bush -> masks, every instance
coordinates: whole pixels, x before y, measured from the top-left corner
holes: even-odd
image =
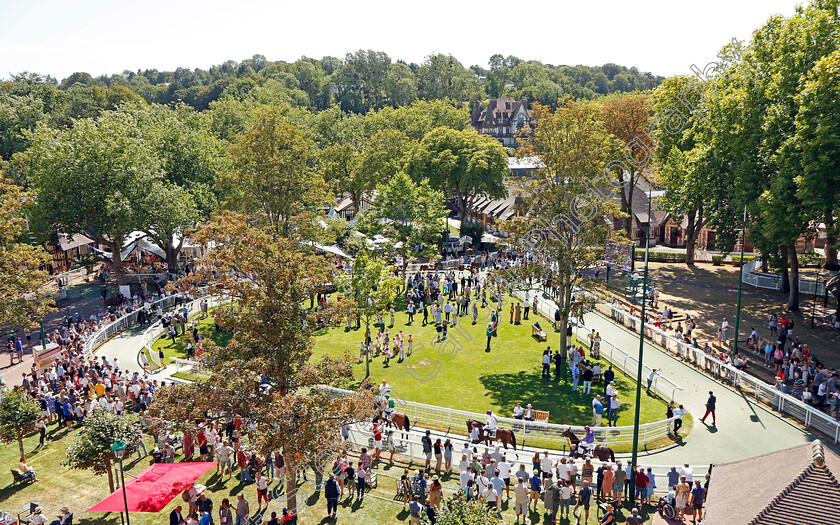
[[[731,263],[732,265],[740,267],[742,264],[740,253],[739,255],[731,255]],[[743,255],[743,263],[753,261],[757,257],[754,255]]]
[[[712,261],[713,265],[717,266],[721,266],[722,265],[724,260],[724,256],[722,255],[713,255],[712,257]]]
[[[799,263],[800,267],[809,268],[816,268],[824,266],[825,262],[825,257],[821,256],[814,252],[805,252],[807,253],[798,254],[797,256]]]
[[[648,260],[651,262],[676,263],[685,263],[686,259],[686,253],[663,251],[658,251],[650,250]],[[635,260],[643,261],[645,254],[644,249],[635,249]]]

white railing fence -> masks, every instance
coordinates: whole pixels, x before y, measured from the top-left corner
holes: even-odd
[[[459,431],[467,436],[466,420],[471,419],[485,422],[486,415],[455,409],[396,399],[396,410],[407,415],[411,423],[411,428],[430,426]],[[518,447],[538,439],[540,446],[560,450],[568,450],[568,439],[561,435],[568,429],[580,438],[585,436],[584,426],[535,422],[503,417],[499,417],[499,427],[513,429]],[[633,437],[633,425],[619,427],[592,427],[596,444],[609,446],[632,445]],[[643,446],[668,436],[673,419],[667,419],[640,425],[639,443]],[[352,391],[326,386],[319,386],[334,396],[352,395]]]
[[[153,351],[153,343],[164,334],[163,326],[161,320],[156,320],[142,333],[142,346],[139,352],[148,351],[150,360],[159,368],[165,365],[160,361],[159,353]],[[208,303],[208,310],[230,301],[230,296],[216,296],[205,294],[186,304],[188,311],[188,316],[191,317],[200,313],[200,303],[202,299],[206,299]],[[196,361],[190,361],[185,359],[181,359],[182,363],[177,363],[181,366],[192,362],[196,368],[201,365]],[[138,363],[139,361],[139,353],[138,354]]]
[[[782,291],[782,280],[780,275],[761,272],[757,270],[761,264],[760,259],[754,259],[743,264],[741,270],[741,278],[743,283],[758,288]],[[800,294],[823,296],[826,292],[825,284],[828,277],[836,272],[830,274],[826,273],[826,278],[822,279],[818,278],[812,279],[805,276],[800,276],[799,281]]]
[[[90,356],[100,346],[106,341],[118,333],[136,324],[139,312],[139,309],[121,317],[109,324],[105,326],[91,336],[85,343],[83,348],[86,355]],[[178,301],[183,300],[183,296],[171,295],[149,304],[153,311],[158,305],[163,309],[167,309],[174,306]],[[194,289],[188,296],[190,298],[200,298],[209,294],[209,287]]]
[[[421,440],[424,434],[412,431],[405,437],[405,433],[395,430],[393,435],[396,454],[408,457],[411,463],[424,464],[426,458]],[[532,470],[531,460],[535,452],[539,452],[540,457],[544,457],[543,451],[538,449],[514,451],[510,449],[500,450],[512,467],[512,478],[521,463],[531,476]],[[650,468],[655,477],[656,493],[665,493],[669,492],[668,481],[668,472],[675,467],[678,473],[684,464],[674,465],[665,465],[649,464],[639,461],[638,466]],[[373,433],[359,424],[350,424],[347,429],[350,442],[357,447],[366,447],[371,452],[374,448]],[[452,442],[453,446],[452,466],[457,471],[462,458],[461,450],[465,441],[457,436],[448,436]],[[693,473],[693,479],[703,480],[711,468],[707,463],[702,465],[690,465]],[[562,458],[570,459],[549,449],[549,456],[555,466]],[[577,483],[582,484],[581,468],[585,460],[579,458],[574,460],[578,468]],[[470,448],[477,451],[479,462],[484,451],[484,444],[470,444]],[[592,460],[592,464],[595,470],[602,464],[599,460]],[[593,489],[595,485],[595,476],[593,472]],[[446,437],[440,437],[443,442]],[[628,462],[624,462],[625,468]],[[437,439],[437,435],[432,438]]]
[[[833,439],[834,443],[840,442],[840,423],[829,415],[790,395],[782,392],[773,386],[706,353],[701,348],[696,348],[677,339],[651,324],[645,323],[645,336],[654,343],[698,368],[725,384],[732,385],[758,400],[763,401],[786,415],[796,419],[805,426],[819,431]],[[596,304],[595,308],[597,312],[624,325],[637,334],[642,320],[637,315],[632,316],[621,308],[601,302]]]
[[[635,378],[638,370],[638,359],[602,337],[600,347],[600,355],[631,378]],[[657,374],[654,379],[651,388],[664,399],[673,400],[678,390],[682,392],[683,388],[662,374]],[[539,292],[539,299],[535,307],[535,311],[550,321],[550,325],[542,328],[546,330],[553,326],[554,310],[556,306],[552,300],[546,299]],[[569,319],[572,323],[579,342],[585,346],[588,342],[588,334],[585,327],[574,319]],[[651,371],[650,367],[643,364],[645,380]],[[524,292],[513,292],[518,299],[524,299]]]

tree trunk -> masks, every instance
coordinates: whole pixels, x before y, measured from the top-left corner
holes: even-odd
[[[826,225],[826,243],[825,252],[826,256],[825,269],[831,271],[835,271],[840,270],[840,263],[838,263],[838,251],[836,247],[838,240],[835,221],[831,218],[827,218],[825,221]]]
[[[790,276],[788,267],[787,254],[786,249],[784,255],[785,259],[782,270],[781,289],[782,293],[789,293],[790,289]]]
[[[25,457],[23,441],[23,436],[21,431],[20,428],[16,428],[16,436],[19,447],[20,455],[20,457]]]
[[[113,472],[110,454],[105,458],[108,477],[109,486],[109,490],[112,494],[115,490],[115,485],[113,476]]]
[[[180,252],[182,242],[176,248],[170,240],[165,246],[165,251],[167,262],[167,267],[170,273],[178,274],[178,256]]]
[[[299,514],[297,507],[296,509],[297,504],[296,497],[296,474],[287,460],[286,467],[287,471],[286,476],[286,507],[294,512],[295,515]]]
[[[625,183],[629,184],[626,196],[624,191],[623,184],[621,191],[623,211],[628,215],[625,219],[625,228],[627,237],[630,239],[634,217],[633,215],[632,202],[634,192],[633,177],[631,172],[630,180]],[[624,184],[623,175],[623,171],[621,177]],[[648,221],[650,221],[650,217],[648,217]]]
[[[792,246],[788,253],[788,261],[790,268],[789,285],[790,289],[788,302],[787,305],[787,310],[792,311],[798,311],[800,307],[799,302],[799,266],[797,254],[794,248]]]

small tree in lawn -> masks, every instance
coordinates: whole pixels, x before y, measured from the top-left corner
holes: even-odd
[[[463,490],[460,490],[456,498],[444,500],[438,513],[435,523],[438,525],[497,525],[503,522],[499,513],[491,511],[487,506],[476,499],[468,501],[464,496]],[[432,523],[424,513],[421,519],[421,523],[428,525]]]
[[[136,424],[124,416],[118,416],[101,407],[95,407],[85,418],[84,424],[78,431],[66,451],[65,465],[74,469],[91,470],[97,475],[108,474],[109,488],[111,492],[115,490],[112,465],[114,458],[111,447],[115,441],[120,440],[127,444],[125,455],[129,456],[136,450],[140,437],[140,433]]]
[[[4,441],[17,440],[21,457],[25,456],[23,442],[23,436],[34,430],[37,417],[40,409],[39,404],[20,389],[11,391],[7,390],[0,392],[0,437]]]
[[[397,297],[399,282],[397,278],[381,259],[372,257],[363,251],[358,254],[350,273],[337,275],[338,287],[345,295],[347,300],[355,302],[355,311],[359,318],[365,324],[366,334],[370,328],[372,320],[384,315],[390,305]],[[370,355],[366,352],[366,378],[370,375],[369,371]]]

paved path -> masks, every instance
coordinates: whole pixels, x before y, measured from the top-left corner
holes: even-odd
[[[694,429],[684,440],[664,449],[653,452],[642,452],[640,461],[650,464],[702,464],[726,462],[747,458],[794,446],[813,440],[814,436],[797,425],[782,418],[753,399],[722,385],[707,375],[675,358],[668,353],[646,342],[643,361],[650,368],[662,368],[665,374],[685,390],[677,393],[676,402],[684,404],[695,420]],[[118,357],[122,365],[131,371],[138,370],[137,353],[142,345],[142,329],[135,327],[117,335],[99,348],[96,353],[110,358]],[[638,350],[638,336],[595,313],[586,313],[586,328],[598,330],[602,337],[632,354]],[[699,421],[705,411],[705,402],[711,389],[717,397],[717,428],[708,427]],[[171,365],[152,374],[153,379],[166,380],[175,372],[175,367]],[[630,402],[631,393],[624,393],[625,402]]]
[[[749,397],[722,385],[710,377],[651,344],[646,342],[644,348],[643,363],[652,368],[662,368],[664,374],[682,387],[683,391],[677,393],[676,401],[683,404],[695,419],[694,430],[680,443],[659,451],[643,454],[643,461],[654,464],[709,463],[727,462],[755,456],[801,444],[811,440],[815,437],[796,425],[787,421]],[[630,353],[637,353],[639,344],[638,336],[595,313],[586,313],[585,318],[586,328],[598,330],[602,337]],[[699,420],[705,412],[705,405],[710,389],[717,396],[717,428],[704,426]]]
[[[143,344],[142,334],[149,326],[141,327],[135,326],[118,334],[106,342],[95,351],[95,355],[103,355],[107,357],[111,360],[115,357],[119,359],[122,368],[126,369],[131,372],[137,371],[142,373],[142,369],[137,360],[138,353]],[[177,371],[175,365],[169,365],[163,368],[155,370],[150,373],[151,378],[159,381],[166,380],[178,380],[171,378],[171,375]]]

